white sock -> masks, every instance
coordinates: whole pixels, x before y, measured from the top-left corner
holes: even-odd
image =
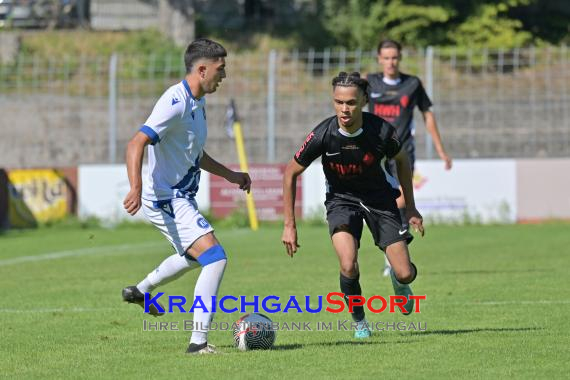
[[[147,275],[145,279],[138,284],[137,287],[142,293],[150,292],[157,287],[168,283],[178,278],[188,271],[201,266],[196,260],[190,260],[184,256],[180,256],[179,254],[173,254],[165,259],[157,268]]]
[[[195,327],[192,333],[190,343],[201,344],[207,342],[207,335],[210,323],[213,318],[214,313],[211,312],[212,308],[212,296],[216,296],[223,276],[227,260],[223,259],[204,266],[197,280],[195,287],[194,297],[200,296],[208,311],[207,313],[201,308],[195,309],[193,319]]]

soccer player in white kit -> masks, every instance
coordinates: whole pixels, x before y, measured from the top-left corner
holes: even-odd
[[[204,149],[207,133],[205,95],[214,92],[225,77],[225,59],[227,52],[219,43],[206,39],[198,39],[190,44],[185,53],[186,76],[183,81],[167,89],[156,103],[146,122],[128,143],[126,157],[130,190],[123,202],[127,212],[133,216],[141,207],[147,218],[160,230],[173,246],[176,253],[168,257],[135,286],[126,287],[122,293],[124,301],[144,306],[144,294],[179,277],[191,269],[203,267],[195,286],[194,297],[200,296],[207,310],[197,307],[194,312],[194,327],[187,353],[215,353],[215,349],[207,341],[208,328],[213,316],[212,309],[212,296],[216,296],[225,268],[227,260],[225,252],[215,236],[212,227],[200,213],[195,199],[200,179],[200,169],[222,177],[246,191],[250,191],[251,181],[247,173],[233,171],[211,158]],[[141,172],[144,150],[148,145],[148,174],[143,184]],[[150,304],[149,313],[156,316],[163,315],[155,305]]]

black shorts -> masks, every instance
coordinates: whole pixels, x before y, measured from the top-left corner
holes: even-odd
[[[390,245],[399,241],[405,241],[409,244],[413,240],[413,236],[409,233],[407,229],[403,228],[399,211],[394,200],[382,203],[366,204],[359,201],[333,195],[327,194],[327,199],[325,205],[327,212],[327,219],[329,227],[329,232],[331,236],[335,233],[341,231],[349,232],[357,241],[359,247],[363,228],[363,220],[365,221],[372,234],[375,243],[383,252]]]
[[[411,138],[402,143],[401,149],[405,151],[408,155],[408,158],[411,166],[412,176],[415,168],[415,142],[413,138]],[[399,184],[396,161],[392,159],[385,162],[386,169],[396,180]]]

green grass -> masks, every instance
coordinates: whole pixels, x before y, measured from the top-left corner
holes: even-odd
[[[567,322],[570,309],[569,251],[568,224],[512,226],[430,226],[424,239],[417,239],[410,248],[420,275],[414,284],[415,294],[427,294],[420,314],[367,314],[371,322],[421,322],[427,325],[427,331],[384,331],[363,342],[354,341],[348,331],[311,332],[279,331],[275,348],[270,351],[243,353],[234,348],[230,331],[213,331],[209,340],[225,354],[199,357],[184,354],[190,332],[186,331],[142,331],[143,320],[178,322],[191,319],[191,315],[172,314],[156,319],[145,315],[138,306],[123,304],[120,298],[121,287],[135,283],[171,252],[164,238],[150,226],[126,226],[113,230],[94,227],[60,226],[30,231],[10,231],[0,236],[1,340],[0,377],[11,378],[201,378],[421,378],[565,378],[569,370],[570,344]],[[230,258],[220,293],[238,295],[316,296],[339,290],[337,262],[324,226],[300,226],[301,249],[293,260],[286,256],[280,242],[280,227],[265,227],[256,234],[242,229],[220,229],[217,233]],[[392,294],[389,280],[380,276],[383,259],[367,235],[360,248],[361,281],[365,296]],[[348,312],[339,315],[324,312],[317,314],[277,313],[270,316],[275,322],[334,322],[349,318]],[[180,279],[161,288],[166,294],[192,296],[197,272],[190,272]],[[233,322],[240,316],[240,312],[232,314],[217,313],[216,322]]]

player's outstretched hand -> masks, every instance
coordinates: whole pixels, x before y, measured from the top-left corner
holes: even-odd
[[[282,237],[282,241],[285,246],[287,254],[292,258],[295,253],[300,246],[297,241],[297,232],[296,227],[291,227],[285,226],[283,232]]]
[[[123,202],[123,204],[125,209],[129,214],[134,216],[137,213],[141,206],[141,192],[136,190],[131,189],[125,198]]]
[[[227,178],[228,181],[232,183],[238,184],[240,189],[248,192],[249,194],[251,187],[251,179],[248,173],[242,172],[233,172],[233,175],[229,178]]]
[[[445,168],[445,170],[450,170],[452,167],[452,158],[446,154],[442,154],[444,155],[441,157],[444,162]]]
[[[411,209],[407,208],[406,211],[406,218],[408,219],[410,227],[412,227],[415,232],[417,233],[417,232],[421,233],[422,238],[424,236],[425,232],[423,224],[423,218],[419,212],[415,208]]]

